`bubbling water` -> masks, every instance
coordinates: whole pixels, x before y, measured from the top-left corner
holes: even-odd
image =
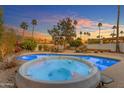
[[[91,68],[87,65],[84,63],[82,63],[76,60],[66,59],[50,59],[52,60],[48,60],[41,62],[36,62],[35,64],[31,65],[27,68],[27,75],[29,75],[32,79],[41,80],[48,80],[55,81],[70,80],[75,79],[80,77],[84,78],[88,76],[90,74],[91,70]]]

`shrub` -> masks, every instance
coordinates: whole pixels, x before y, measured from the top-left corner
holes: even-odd
[[[3,58],[4,60],[6,56],[12,54],[14,51],[16,39],[16,35],[14,31],[10,30],[11,31],[6,31],[2,33],[2,38],[0,40],[0,59],[2,62]]]
[[[21,42],[17,41],[16,40],[14,52],[17,53],[21,51],[22,50],[21,46]]]
[[[99,44],[100,42],[100,40],[98,39],[89,39],[88,42],[88,44]]]
[[[86,52],[87,52],[87,46],[85,45],[81,45],[83,46],[78,47],[76,50],[77,53]]]
[[[36,46],[37,46],[37,42],[35,40],[31,39],[27,39],[23,41],[21,45],[21,48],[27,50],[35,50]]]
[[[43,45],[43,50],[45,51],[49,51],[50,50],[48,45]]]
[[[82,45],[81,39],[79,38],[77,38],[77,39],[70,42],[70,46],[73,47],[78,47]]]
[[[53,46],[51,48],[51,52],[58,52],[59,50],[57,47]]]
[[[38,46],[38,50],[40,50],[41,51],[43,47],[44,46],[40,45]]]
[[[17,47],[19,46],[15,47],[15,48],[14,52],[17,53],[21,51],[22,50],[21,47]]]

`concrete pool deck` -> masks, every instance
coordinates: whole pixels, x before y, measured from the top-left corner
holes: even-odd
[[[103,87],[112,88],[124,88],[124,54],[110,53],[75,53],[72,51],[64,51],[66,52],[58,53],[44,52],[39,52],[25,53],[22,55],[32,54],[36,54],[40,53],[45,54],[45,53],[56,54],[64,54],[79,55],[90,55],[103,57],[112,58],[120,60],[121,61],[116,64],[106,69],[105,71],[101,72],[102,73],[110,77],[115,81],[109,84],[107,84]]]

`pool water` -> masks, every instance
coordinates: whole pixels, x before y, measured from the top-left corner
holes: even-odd
[[[31,54],[33,55],[29,55],[21,56],[17,57],[17,61],[18,60],[30,61],[35,59],[44,57],[57,56],[70,56],[80,58],[84,60],[88,61],[96,65],[97,68],[101,71],[103,71],[109,67],[119,62],[119,60],[108,58],[94,56],[84,55],[80,56],[78,55],[74,55],[60,54]]]
[[[74,60],[64,59],[50,59],[52,60],[48,60],[41,62],[37,62],[33,65],[30,65],[27,69],[26,73],[29,77],[30,75],[32,79],[35,80],[48,80],[46,81],[50,80],[55,81],[70,80],[80,78],[84,78],[86,77],[91,73],[92,69],[87,65],[82,62],[82,63],[78,61]]]

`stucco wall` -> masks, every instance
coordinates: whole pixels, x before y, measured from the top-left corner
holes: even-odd
[[[111,51],[115,51],[116,49],[116,44],[89,44],[87,45],[88,49],[110,49]],[[120,43],[120,48],[121,52],[124,52],[124,43]]]

